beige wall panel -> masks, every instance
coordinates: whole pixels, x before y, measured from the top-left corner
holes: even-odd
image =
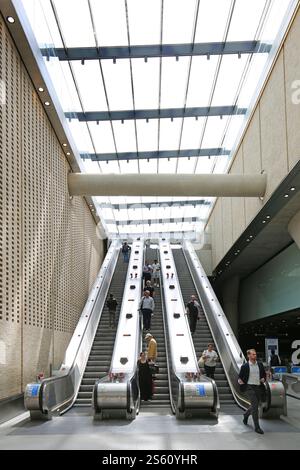
[[[232,230],[232,198],[228,197],[224,197],[223,199],[222,197],[222,214],[223,236],[223,252],[225,255],[230,248],[231,248],[232,244],[233,233]]]
[[[232,198],[232,228],[233,244],[245,229],[246,225],[245,220],[245,198],[240,197],[238,198]],[[236,158],[231,168],[230,173],[235,174],[244,174],[243,153],[243,149],[241,145],[238,153]]]
[[[300,102],[300,89],[299,85],[300,77],[300,56],[299,52],[300,36],[300,13],[298,13],[285,43],[284,48],[285,79],[286,83],[286,102],[287,124],[288,148],[288,157],[289,171],[297,163],[300,157]],[[296,81],[298,81],[296,89],[291,86]],[[296,100],[296,104],[292,102]]]
[[[54,337],[53,342],[54,346],[53,369],[59,369],[63,361],[65,354],[66,349],[72,337],[72,333],[65,332],[59,331],[54,331]]]
[[[262,169],[261,166],[261,157],[260,134],[260,111],[258,106],[253,116],[250,124],[246,134],[243,141],[243,150],[244,172],[246,174],[260,174]],[[256,215],[262,207],[263,203],[259,198],[244,198],[245,204],[245,214],[246,224],[247,226]]]
[[[271,195],[281,181],[286,175],[288,171],[287,156],[286,124],[285,113],[285,92],[284,79],[283,52],[281,51],[260,101],[261,138],[262,162],[262,169],[267,172],[268,178],[265,200]]]
[[[222,258],[224,253],[223,234],[222,213],[222,198],[219,198],[216,203],[215,208],[215,246],[216,246],[215,250],[215,254],[216,258],[215,257],[216,266]]]
[[[52,352],[53,343],[52,339],[53,339],[52,331],[49,329],[24,325],[23,334],[23,381],[24,387],[28,383],[36,379],[36,375],[40,372],[43,372],[46,378],[50,375],[50,364],[52,364],[53,350]]]
[[[2,399],[22,393],[22,370],[21,366],[22,364],[21,355],[22,351],[21,344],[21,325],[11,321],[1,320],[0,324],[0,399]]]
[[[56,367],[60,364],[87,297],[89,289],[99,269],[102,258],[103,243],[96,238],[95,224],[84,199],[70,200],[67,185],[68,164],[46,116],[30,79],[17,53],[3,22],[0,17],[0,75],[6,87],[6,102],[1,106],[0,125],[0,227],[0,400],[19,393],[28,381],[34,380],[38,372],[49,374],[51,364]]]

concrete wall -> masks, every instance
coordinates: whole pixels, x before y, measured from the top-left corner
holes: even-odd
[[[0,314],[0,400],[21,393],[28,382],[34,380],[37,373],[43,371],[47,377],[51,366],[58,368],[63,359],[64,353],[78,320],[90,289],[103,259],[103,242],[96,237],[96,226],[86,203],[80,197],[69,198],[67,186],[67,175],[70,169],[29,77],[1,18],[0,19],[0,76],[5,87],[5,102],[1,104],[0,123]]]
[[[233,160],[229,173],[248,174],[260,174],[262,170],[267,173],[267,188],[265,197],[263,201],[258,198],[218,198],[208,222],[212,232],[212,249],[213,269],[220,262],[232,245],[243,232],[284,178],[298,161],[300,156],[300,104],[292,103],[292,95],[294,91],[292,87],[293,82],[300,79],[300,56],[299,52],[300,36],[300,13],[299,10],[281,49],[243,138]]]

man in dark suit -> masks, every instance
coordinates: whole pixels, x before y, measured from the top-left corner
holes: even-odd
[[[256,352],[253,348],[247,351],[248,362],[242,365],[240,370],[238,382],[240,386],[241,391],[245,391],[250,401],[250,406],[244,415],[243,422],[246,426],[248,423],[248,419],[251,413],[253,420],[255,427],[255,432],[261,434],[265,434],[259,425],[258,408],[264,389],[264,383],[266,380],[266,373],[263,364],[256,360],[257,356]]]

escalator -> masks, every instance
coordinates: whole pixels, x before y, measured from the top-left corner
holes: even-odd
[[[226,377],[222,363],[218,361],[215,371],[215,380],[218,390],[220,405],[220,412],[228,414],[242,414],[243,410],[236,404]],[[182,295],[185,305],[190,301],[191,295],[195,295],[198,299],[197,291],[195,286],[186,261],[182,249],[173,249],[172,251],[180,284]],[[199,299],[200,307],[200,318],[197,323],[196,331],[193,336],[193,342],[197,358],[199,358],[203,352],[207,347],[208,343],[214,343],[214,341],[201,304],[201,299]]]
[[[154,299],[155,307],[154,315],[151,320],[151,333],[157,342],[158,354],[156,363],[159,367],[159,372],[154,380],[154,390],[153,399],[150,401],[141,401],[141,409],[143,410],[150,408],[170,408],[170,402],[168,378],[166,352],[164,330],[161,294],[160,287],[155,287]],[[159,260],[159,253],[157,249],[152,249],[147,246],[145,253],[145,260],[148,260],[149,264],[153,264],[155,259]],[[147,346],[143,337],[143,348],[146,352]]]
[[[104,307],[94,340],[76,400],[73,406],[78,407],[91,407],[92,401],[93,386],[97,380],[107,375],[110,367],[117,328],[110,328],[109,323],[109,312],[105,302]],[[109,290],[115,297],[118,303],[116,315],[116,325],[118,325],[119,313],[121,307],[124,288],[128,267],[128,263],[124,263],[122,253],[120,251],[115,269],[110,286]]]

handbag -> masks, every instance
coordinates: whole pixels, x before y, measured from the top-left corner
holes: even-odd
[[[159,366],[154,364],[149,364],[149,368],[152,375],[158,374],[159,372]]]
[[[199,367],[204,367],[205,361],[203,357],[201,356],[198,362]]]

